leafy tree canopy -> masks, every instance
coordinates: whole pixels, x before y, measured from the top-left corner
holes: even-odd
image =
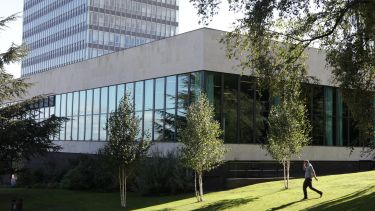
[[[374,142],[370,140],[375,138],[374,130],[375,120],[375,115],[367,115],[375,112],[375,67],[375,1],[371,0],[279,0],[228,0],[231,10],[243,16],[236,21],[234,31],[230,32],[222,41],[227,45],[228,57],[240,60],[242,69],[252,69],[254,76],[262,78],[262,83],[267,87],[275,87],[272,81],[280,79],[280,72],[287,71],[298,71],[302,77],[302,81],[309,81],[305,70],[287,67],[295,67],[299,64],[303,65],[300,59],[305,57],[306,48],[317,47],[325,51],[327,63],[331,70],[334,83],[340,87],[343,94],[343,98],[350,111],[360,132],[360,139],[367,140],[365,145],[374,148]],[[208,23],[218,11],[221,0],[189,0],[197,9],[204,23]]]
[[[61,148],[51,141],[51,137],[57,133],[61,124],[65,119],[53,116],[42,121],[36,121],[35,116],[39,114],[39,110],[31,105],[37,104],[43,98],[42,96],[16,103],[10,104],[6,103],[22,97],[30,85],[22,79],[14,79],[12,75],[6,72],[5,65],[14,63],[19,61],[25,56],[27,51],[23,45],[16,45],[13,43],[7,51],[0,54],[0,161],[19,161],[25,159],[29,159],[35,156],[44,154],[49,151],[57,151]],[[0,18],[0,30],[3,30],[9,22],[14,20],[19,16],[13,15],[5,18]]]

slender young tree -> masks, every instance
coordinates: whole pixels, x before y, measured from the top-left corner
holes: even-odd
[[[203,181],[202,176],[204,172],[212,170],[223,163],[224,156],[227,150],[222,139],[220,138],[223,132],[220,128],[220,124],[214,119],[214,109],[204,94],[201,94],[198,101],[188,107],[186,126],[181,130],[180,140],[183,144],[181,151],[181,157],[183,162],[186,167],[190,168],[195,171],[194,178],[195,193],[198,202],[203,202]],[[197,179],[198,181],[198,188],[197,185]]]
[[[142,159],[146,156],[151,143],[141,138],[137,138],[140,132],[139,120],[135,115],[133,106],[132,106],[128,95],[126,94],[121,101],[116,112],[112,113],[107,123],[106,128],[108,132],[108,141],[104,147],[99,152],[110,165],[115,167],[117,171],[119,183],[121,207],[125,208],[127,205],[127,198],[126,194],[127,190],[127,180]]]
[[[296,96],[288,99],[280,99],[283,101],[278,105],[272,106],[268,119],[269,125],[267,136],[267,144],[265,145],[268,152],[272,157],[283,165],[284,185],[285,189],[289,189],[289,181],[290,161],[292,157],[300,154],[303,147],[309,144],[310,140],[309,134],[311,130],[311,127],[305,116],[306,109],[304,103],[298,99],[300,92],[290,93],[294,91],[289,91],[289,95]]]

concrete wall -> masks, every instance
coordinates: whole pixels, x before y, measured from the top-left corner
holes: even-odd
[[[317,161],[351,161],[368,160],[372,160],[372,156],[362,156],[361,152],[362,148],[355,148],[353,152],[347,147],[319,146],[308,146],[304,148],[304,149],[300,157],[293,158],[293,160],[301,160],[305,159]],[[260,145],[252,144],[227,144],[230,150],[226,155],[225,160],[249,161],[247,160],[258,161],[269,161],[273,160],[264,149]],[[60,152],[77,153],[82,153],[93,154],[97,153],[98,149],[104,146],[105,142],[101,142],[93,141],[89,142],[75,141],[55,141],[55,143],[63,147],[63,150]],[[169,151],[174,151],[180,146],[180,143],[166,142],[157,142],[152,145],[151,151],[156,150],[160,152],[165,153]]]
[[[70,65],[30,76],[28,81],[34,84],[29,90],[26,98],[42,94],[57,94],[111,85],[153,78],[170,75],[202,70],[208,70],[231,73],[241,73],[236,61],[227,59],[225,52],[225,46],[219,43],[220,38],[225,34],[225,32],[204,28],[172,37],[139,46],[93,59]],[[311,75],[319,78],[322,84],[329,85],[329,71],[325,70],[324,54],[315,49],[308,49],[309,58],[307,62]]]

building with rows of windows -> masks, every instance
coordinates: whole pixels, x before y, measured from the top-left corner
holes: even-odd
[[[26,76],[99,56],[132,47],[152,41],[175,35],[178,30],[178,10],[179,12],[178,0],[25,0],[24,5],[23,34],[23,42],[26,43],[29,49],[29,54],[22,62],[21,76]]]
[[[120,100],[126,92],[130,97],[135,107],[135,113],[141,120],[141,136],[147,133],[151,135],[150,139],[156,143],[152,146],[162,151],[174,150],[179,144],[176,139],[178,122],[185,118],[187,105],[193,101],[201,91],[205,92],[215,108],[216,119],[219,120],[224,131],[224,141],[230,148],[225,160],[240,162],[258,162],[257,167],[245,167],[250,169],[271,168],[259,163],[272,161],[260,144],[264,142],[266,125],[265,117],[269,106],[267,93],[260,94],[255,83],[257,79],[249,76],[250,72],[239,70],[237,62],[226,58],[225,49],[218,41],[224,32],[204,28],[115,53],[88,60],[30,76],[30,82],[35,84],[30,88],[28,97],[44,94],[50,97],[39,104],[39,119],[42,120],[52,114],[70,119],[61,128],[60,133],[53,138],[55,142],[63,147],[62,153],[96,153],[98,149],[104,145],[108,137],[104,128],[110,114],[115,111]],[[341,170],[358,169],[358,165],[363,165],[363,160],[367,160],[366,168],[373,164],[370,157],[362,156],[360,145],[352,151],[346,147],[350,141],[358,139],[358,134],[354,128],[352,120],[342,100],[339,89],[330,85],[330,74],[326,67],[324,53],[316,49],[309,49],[307,63],[310,75],[319,79],[319,85],[305,84],[309,91],[305,91],[309,101],[307,106],[309,117],[313,126],[311,146],[305,148],[300,159],[307,159],[322,163],[320,171],[325,168],[329,172],[333,167]]]

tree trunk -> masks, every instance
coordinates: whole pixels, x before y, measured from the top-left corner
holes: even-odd
[[[288,189],[286,179],[286,162],[284,159],[282,162],[283,167],[283,171],[284,183],[284,188],[287,189]]]
[[[197,185],[197,173],[198,172],[194,171],[194,181],[195,195],[197,199],[198,203],[199,201],[199,195]]]
[[[286,182],[287,186],[286,188],[288,189],[289,187],[289,174],[290,170],[289,172],[290,168],[290,160],[287,160],[286,162],[287,166],[286,171],[287,171],[287,175],[285,176],[287,176],[286,180],[287,178],[287,184]]]
[[[199,179],[198,183],[199,181],[199,200],[197,201],[202,202],[203,200],[203,185],[202,174],[200,171],[198,174]]]
[[[126,185],[127,179],[126,175],[125,170],[124,168],[119,168],[119,178],[120,194],[120,201],[121,207],[126,208]]]

